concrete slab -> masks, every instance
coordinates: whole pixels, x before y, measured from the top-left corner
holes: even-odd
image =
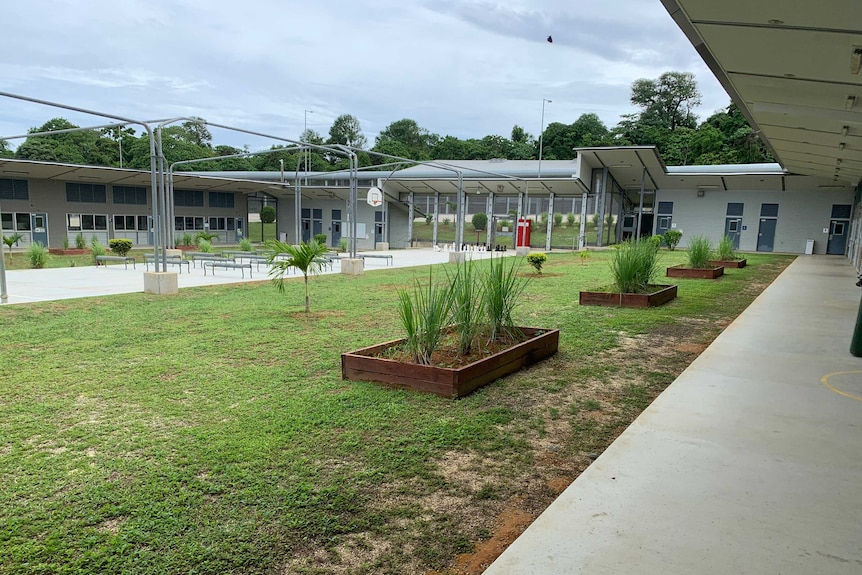
[[[88,266],[69,268],[56,268],[32,270],[12,270],[6,272],[9,301],[2,305],[26,304],[34,302],[144,292],[145,267],[126,269],[121,263],[98,267]],[[203,275],[203,269],[199,266],[177,275],[178,289],[211,285],[267,281],[268,266],[254,267],[253,278],[241,277],[240,270],[220,270],[218,275]],[[365,266],[365,272],[380,269],[418,266],[448,262],[449,252],[436,252],[430,248],[372,252],[376,255],[392,255],[391,266],[386,265],[382,259],[367,260],[371,262],[381,262],[381,266]],[[509,252],[466,252],[466,258],[475,260],[514,255]],[[328,269],[322,273],[340,273],[340,264],[336,263],[333,270]],[[287,276],[301,276],[300,272],[294,271]],[[176,267],[171,266],[168,271],[176,271]]]
[[[526,530],[487,571],[485,575],[645,573],[650,574],[862,574],[862,488],[862,359],[851,356],[848,350],[860,298],[852,265],[843,257],[800,257]],[[840,395],[822,383],[824,378],[848,394]]]

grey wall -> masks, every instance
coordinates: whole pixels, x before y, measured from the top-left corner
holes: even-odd
[[[707,236],[715,245],[723,237],[727,205],[731,201],[745,204],[742,225],[748,228],[741,232],[740,251],[756,251],[761,203],[779,203],[774,252],[804,253],[807,238],[815,240],[815,253],[825,254],[828,235],[823,233],[823,229],[828,228],[833,204],[853,204],[853,192],[830,190],[826,191],[798,192],[766,191],[724,191],[706,190],[703,197],[697,197],[696,190],[677,191],[659,190],[655,201],[673,201],[674,205],[672,221],[683,234],[680,246],[686,248],[688,238],[697,235]]]

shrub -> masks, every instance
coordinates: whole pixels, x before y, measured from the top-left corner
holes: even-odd
[[[449,322],[453,303],[451,285],[434,284],[430,268],[428,286],[422,286],[418,280],[414,281],[413,290],[399,289],[397,293],[399,301],[398,313],[406,335],[406,349],[415,363],[430,364],[432,355],[442,340]]]
[[[346,252],[348,248],[348,240],[345,238],[341,238],[339,241],[339,248],[341,252]]]
[[[432,223],[433,219],[433,214],[430,213],[425,215],[425,223],[426,225],[430,225]]]
[[[212,244],[208,241],[204,239],[198,239],[197,243],[199,251],[205,253],[212,253]]]
[[[83,233],[80,232],[76,235],[75,240],[75,244],[77,249],[85,249],[86,247],[86,241],[84,237]]]
[[[199,231],[195,236],[195,243],[199,244],[203,240],[212,244],[213,240],[218,238],[218,233],[212,233],[204,231]]]
[[[504,227],[508,227],[512,226],[510,221],[506,219],[503,219],[499,221],[500,230],[497,231],[502,231],[503,226]]]
[[[68,238],[64,238],[63,241],[63,247],[64,249],[68,249],[69,247],[69,242]]]
[[[101,244],[96,236],[91,237],[91,243],[90,247],[93,265],[99,266],[99,262],[95,257],[106,255],[106,248]]]
[[[583,249],[579,251],[579,256],[583,265],[586,265],[586,261],[592,257],[587,249]]]
[[[590,215],[588,220],[593,226],[597,226],[599,221],[599,216],[596,212],[595,214]]]
[[[241,251],[252,252],[253,248],[251,241],[247,239],[242,239],[239,243],[239,247]]]
[[[442,220],[442,224],[445,226],[448,226],[451,220],[448,218],[444,217]]]
[[[532,253],[527,256],[527,262],[533,267],[534,267],[538,274],[542,274],[542,268],[543,264],[547,261],[547,256],[543,253],[538,252],[536,253]]]
[[[193,237],[190,233],[186,232],[182,236],[180,240],[180,245],[186,246],[190,246],[194,245],[194,241]]]
[[[712,252],[712,245],[709,239],[700,235],[692,237],[689,242],[688,261],[689,268],[703,269],[709,267],[709,262]]]
[[[30,264],[30,268],[39,269],[44,267],[48,260],[48,250],[41,242],[34,242],[27,247],[25,252]]]
[[[452,316],[451,323],[458,340],[459,353],[463,355],[469,354],[481,328],[481,318],[483,297],[481,284],[477,282],[472,262],[458,263],[454,275],[447,274],[450,284],[452,303]]]
[[[259,215],[262,223],[266,224],[275,222],[276,218],[276,209],[272,206],[263,206],[260,211]]]
[[[489,268],[483,279],[485,300],[484,305],[490,331],[490,341],[514,335],[515,326],[512,317],[512,313],[518,302],[520,296],[527,284],[527,280],[518,277],[517,270],[521,262],[516,258],[511,258],[512,263],[507,267],[503,258],[492,258],[489,263]]]
[[[570,213],[566,215],[567,225],[570,226],[574,226],[574,225],[578,220],[577,221],[577,217],[574,213]]]
[[[653,283],[653,279],[659,271],[658,265],[659,255],[652,242],[644,240],[636,241],[629,240],[619,245],[619,249],[615,251],[611,260],[611,267],[615,288],[622,293],[645,293],[649,285]]]
[[[718,259],[724,261],[730,261],[737,260],[738,257],[734,250],[732,238],[726,235],[719,241],[717,252]]]
[[[654,234],[656,235],[649,236],[646,240],[654,245],[655,249],[658,250],[661,246],[664,241],[664,237],[660,234]]]
[[[563,219],[563,214],[561,213],[554,213],[553,216],[553,226],[555,227],[559,227],[562,225]]]
[[[545,226],[547,225],[549,216],[548,212],[542,212],[539,217],[539,220],[542,225]]]
[[[679,243],[682,236],[682,232],[678,230],[670,229],[672,230],[666,230],[663,236],[664,241],[670,250],[673,251]]]
[[[314,240],[318,242],[320,244],[325,246],[327,241],[327,235],[325,234],[320,233],[314,235]]]
[[[133,244],[132,240],[127,238],[116,238],[109,240],[109,247],[111,251],[119,256],[126,256],[131,249]]]
[[[472,220],[472,225],[475,231],[479,232],[487,230],[488,218],[486,214],[480,212],[473,215]]]

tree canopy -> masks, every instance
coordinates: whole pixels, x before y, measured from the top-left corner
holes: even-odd
[[[695,111],[702,99],[693,74],[670,71],[655,79],[638,79],[631,85],[631,101],[640,111],[622,116],[616,126],[609,129],[595,113],[584,113],[570,123],[554,122],[547,125],[542,135],[542,158],[548,160],[572,159],[575,148],[629,145],[656,145],[667,165],[773,162],[766,147],[734,104],[717,111],[699,124]],[[464,139],[449,135],[442,136],[422,126],[415,119],[403,118],[389,124],[376,137],[371,151],[420,161],[435,160],[538,159],[539,140],[515,124],[508,137],[492,134]],[[148,170],[150,163],[149,143],[146,134],[138,134],[131,126],[28,138],[13,150],[7,142],[0,141],[0,157],[108,166],[122,166]],[[286,173],[305,169],[307,161],[309,171],[341,170],[348,166],[344,155],[313,150],[307,153],[289,151],[278,145],[271,148],[274,153],[210,161],[180,167],[195,171],[218,170],[280,170],[282,162]],[[164,153],[169,164],[181,160],[209,158],[241,153],[242,149],[213,143],[211,134],[204,124],[186,122],[166,127],[162,130]],[[342,114],[333,121],[326,138],[310,128],[299,135],[299,140],[317,145],[344,144],[365,150],[368,143],[357,118],[350,114]],[[53,118],[41,126],[32,128],[31,133],[78,127],[63,118]],[[389,163],[386,159],[360,151],[357,155],[361,166]]]

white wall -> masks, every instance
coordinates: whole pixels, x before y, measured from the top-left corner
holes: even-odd
[[[761,203],[778,203],[779,207],[775,236],[774,252],[804,253],[807,238],[815,240],[815,253],[825,254],[828,234],[822,231],[829,228],[832,204],[853,204],[853,192],[835,190],[794,192],[772,191],[730,191],[706,190],[703,197],[697,197],[696,190],[675,191],[671,190],[658,190],[656,200],[656,207],[660,201],[674,201],[672,221],[683,234],[680,246],[687,247],[687,239],[695,235],[704,235],[716,245],[723,235],[728,202],[744,203],[743,223],[744,228],[740,237],[740,251],[756,251]]]

